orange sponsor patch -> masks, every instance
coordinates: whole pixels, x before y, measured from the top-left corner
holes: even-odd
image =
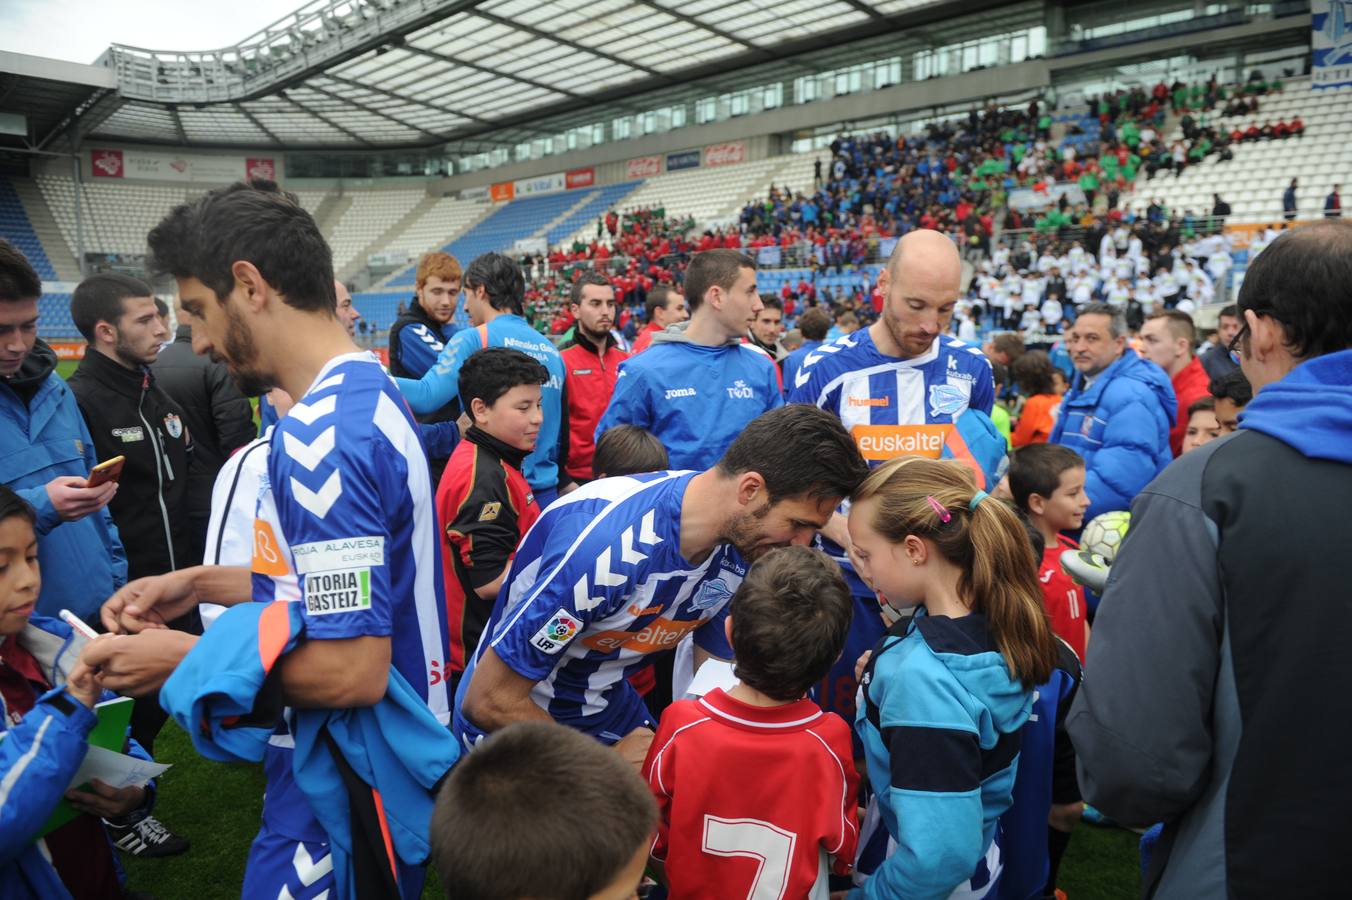
[[[605,631],[586,637],[582,642],[589,648],[603,652],[610,652],[626,649],[643,654],[657,652],[675,647],[685,635],[704,624],[704,620],[684,621],[675,621],[659,617],[638,632],[618,631]]]
[[[290,574],[288,566],[281,553],[278,542],[270,524],[266,520],[254,518],[254,543],[251,566],[252,572],[272,577],[283,576]]]
[[[941,458],[945,439],[952,425],[856,425],[851,431],[862,456],[869,461],[885,461],[901,455],[916,455],[934,459]]]

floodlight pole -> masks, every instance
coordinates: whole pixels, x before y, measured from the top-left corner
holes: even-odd
[[[85,274],[84,229],[82,199],[82,187],[81,158],[78,149],[72,155],[74,174],[76,241],[77,267],[82,281]]]

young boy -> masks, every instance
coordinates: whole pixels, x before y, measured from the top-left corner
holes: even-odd
[[[603,433],[596,445],[592,463],[593,479],[662,471],[669,467],[668,455],[663,445],[652,433],[638,426],[626,424],[614,427]]]
[[[1211,380],[1208,391],[1215,400],[1215,414],[1220,427],[1221,436],[1233,433],[1237,429],[1239,415],[1253,398],[1252,388],[1242,370],[1236,369],[1224,375]]]
[[[549,721],[515,723],[493,734],[454,768],[439,794],[431,822],[431,856],[447,897],[457,900],[521,900],[550,897],[625,900],[635,897],[647,860],[647,853],[657,816],[652,797],[634,769],[619,754],[578,731]]]
[[[1085,491],[1085,466],[1083,458],[1072,450],[1057,444],[1033,444],[1015,451],[1010,458],[1009,485],[1015,504],[1043,536],[1046,546],[1039,576],[1053,631],[1070,645],[1082,663],[1084,659],[1088,633],[1084,590],[1062,570],[1059,559],[1064,550],[1077,548],[1076,543],[1059,532],[1080,530],[1091,499]]]
[[[660,819],[651,854],[655,869],[664,870],[672,900],[701,897],[770,896],[799,897],[825,895],[829,870],[848,874],[857,844],[857,784],[849,726],[833,713],[825,713],[805,694],[825,674],[843,649],[852,613],[852,597],[836,564],[819,551],[797,546],[771,551],[753,566],[733,597],[726,627],[736,660],[735,674],[741,682],[729,690],[715,689],[699,699],[674,702],[664,714],[644,765],[644,774],[659,803]]]
[[[543,419],[542,386],[550,377],[546,367],[525,353],[502,347],[492,347],[472,353],[458,372],[459,396],[473,423],[449,459],[436,495],[438,521],[444,530],[442,557],[450,639],[449,676],[454,687],[474,651],[493,608],[507,568],[523,536],[541,513],[521,469],[523,459],[534,450]]]
[[[1197,399],[1189,406],[1187,412],[1187,422],[1180,449],[1180,455],[1200,447],[1222,436],[1223,432],[1216,410],[1217,402],[1213,397],[1208,396]]]

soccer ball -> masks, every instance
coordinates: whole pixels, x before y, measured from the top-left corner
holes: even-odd
[[[1097,516],[1086,525],[1081,533],[1080,547],[1103,557],[1106,562],[1112,563],[1130,526],[1131,515],[1129,511],[1111,511]]]

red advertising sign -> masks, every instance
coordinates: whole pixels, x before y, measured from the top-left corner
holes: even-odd
[[[514,187],[514,182],[493,183],[490,187],[490,197],[493,202],[502,202],[512,200],[515,194]]]
[[[627,178],[634,179],[652,177],[659,175],[661,171],[661,158],[657,156],[648,156],[629,160],[626,165]]]
[[[591,167],[581,169],[571,170],[566,173],[565,180],[566,189],[572,189],[592,186],[595,182],[595,169]]]
[[[124,177],[125,168],[124,164],[123,151],[117,150],[93,149],[91,153],[91,170],[94,177],[120,178]]]
[[[745,147],[743,141],[732,142],[707,146],[704,150],[704,165],[709,167],[741,163],[745,160]]]
[[[253,179],[264,179],[272,181],[276,181],[276,169],[274,160],[270,158],[246,158],[246,180]]]

